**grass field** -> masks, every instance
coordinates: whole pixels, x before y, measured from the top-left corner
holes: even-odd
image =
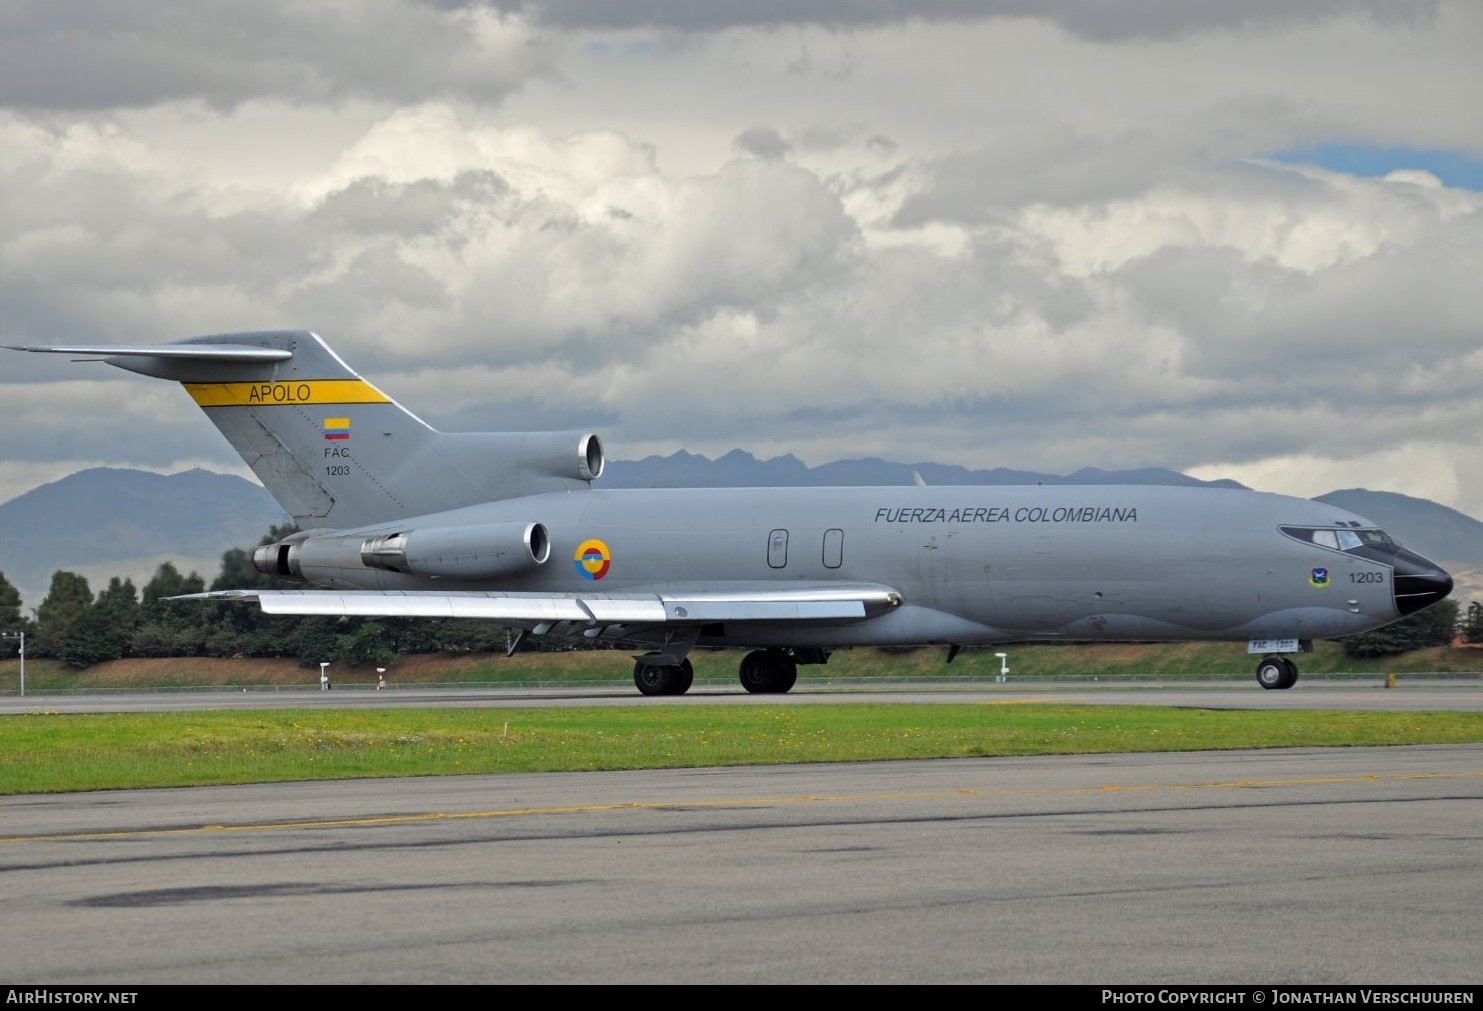
[[[27,695],[37,706],[23,715],[0,717],[0,795],[258,782],[437,775],[1149,751],[1483,743],[1483,713],[1256,711],[986,703],[929,705],[687,706],[497,709],[260,710],[146,714],[62,714],[46,709],[47,693],[293,687],[318,688],[318,671],[289,660],[124,660],[76,671],[48,661],[27,661]],[[1253,660],[1232,644],[1129,645],[1007,647],[1012,680],[1105,679],[1110,681],[1251,680]],[[631,658],[616,650],[461,657],[409,657],[389,666],[388,686],[448,684],[631,684]],[[993,650],[966,650],[949,666],[943,650],[859,650],[837,652],[827,665],[800,668],[800,688],[816,683],[993,681],[1000,668]],[[1374,661],[1356,661],[1331,643],[1301,658],[1305,678],[1453,677],[1467,681],[1483,678],[1483,650],[1425,650]],[[736,685],[737,652],[694,653],[697,684]],[[336,689],[374,689],[375,668],[330,668]],[[18,689],[18,664],[0,664],[0,692]]]
[[[1066,706],[994,702],[965,704],[781,706],[650,706],[510,709],[506,708],[230,710],[144,714],[60,714],[45,710],[0,717],[0,794],[56,793],[86,790],[308,780],[996,756],[1305,747],[1483,743],[1483,713],[1215,710],[1137,706]]]

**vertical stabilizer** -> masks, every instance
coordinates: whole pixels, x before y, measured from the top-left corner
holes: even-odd
[[[23,347],[18,350],[82,355],[142,375],[180,382],[301,529],[355,528],[521,495],[586,488],[603,468],[601,442],[591,433],[440,433],[349,368],[316,333],[300,330],[216,334],[161,345]]]

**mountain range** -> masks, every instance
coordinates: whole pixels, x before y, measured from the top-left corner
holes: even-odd
[[[272,526],[288,522],[285,514],[263,487],[241,477],[196,469],[170,475],[128,469],[96,468],[80,471],[0,504],[0,571],[20,591],[25,609],[34,609],[47,594],[53,572],[65,569],[86,577],[95,594],[114,576],[128,577],[141,589],[162,562],[170,561],[183,573],[197,572],[210,584],[227,549],[253,547]],[[911,485],[919,480],[929,485],[1049,485],[1148,484],[1243,488],[1234,480],[1203,481],[1164,468],[1112,471],[1087,467],[1065,476],[1005,469],[976,470],[927,462],[906,465],[872,458],[846,460],[810,467],[790,455],[763,460],[739,449],[714,459],[686,452],[631,461],[610,461],[597,485],[608,488]],[[1372,519],[1399,541],[1447,566],[1459,586],[1454,595],[1460,601],[1483,600],[1483,522],[1437,503],[1391,492],[1344,488],[1315,498]]]

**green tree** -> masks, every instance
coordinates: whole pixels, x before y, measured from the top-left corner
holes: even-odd
[[[114,635],[107,614],[95,606],[80,613],[56,648],[55,657],[71,667],[80,669],[105,661],[119,658],[124,650]]]
[[[60,571],[54,574],[50,593],[38,610],[38,624],[41,630],[39,655],[54,656],[73,668],[83,668],[99,662],[122,657],[128,648],[138,617],[138,598],[132,582],[114,577],[107,588],[93,601],[86,579],[74,573]]]
[[[197,621],[206,633],[201,652],[209,657],[282,657],[293,652],[289,645],[300,620],[298,615],[266,614],[251,600],[214,600],[197,603]],[[221,567],[211,585],[211,590],[271,590],[288,589],[295,584],[258,570],[252,561],[252,549],[233,547],[221,554]],[[258,541],[258,547],[276,543],[299,530],[291,523],[269,529]]]
[[[1389,655],[1439,645],[1450,645],[1456,631],[1459,607],[1455,600],[1443,600],[1424,609],[1381,628],[1339,639],[1349,656],[1370,657]]]
[[[22,601],[19,591],[0,572],[0,631],[13,634],[23,633],[29,636],[34,634],[33,622],[22,615],[21,608]],[[19,638],[0,640],[0,658],[10,658],[18,655],[20,642]]]
[[[139,622],[129,649],[134,656],[200,656],[207,635],[202,606],[197,602],[168,600],[175,595],[204,592],[204,581],[197,573],[182,576],[172,563],[167,561],[161,564],[143,590]]]
[[[298,621],[285,643],[286,652],[296,657],[302,667],[315,667],[321,662],[333,662],[339,659],[339,639],[341,632],[339,619],[322,616],[307,616]]]
[[[196,603],[197,619],[206,632],[203,649],[207,656],[232,657],[254,655],[262,633],[273,624],[273,616],[266,615],[251,601],[219,601]],[[252,563],[250,551],[234,547],[223,554],[219,571],[209,588],[213,591],[264,588],[272,586],[273,578],[257,571]],[[278,634],[283,634],[286,629],[279,627]]]
[[[167,614],[172,615],[189,614],[189,609],[181,607],[184,602],[169,600],[165,598],[192,593],[199,593],[205,590],[204,580],[196,572],[184,577],[171,562],[165,561],[158,567],[155,574],[142,590],[142,608],[146,617],[152,618]]]
[[[363,664],[386,664],[396,656],[392,643],[391,631],[378,621],[362,621],[351,631],[338,637],[336,645],[336,659],[351,666],[359,666]]]
[[[456,654],[479,653],[505,650],[510,642],[510,630],[495,622],[480,619],[406,618],[382,618],[377,620],[390,630],[393,650],[399,654],[427,654],[431,653]],[[536,645],[545,637],[537,637]]]
[[[1461,605],[1457,600],[1448,598],[1438,602],[1413,615],[1416,620],[1423,648],[1430,646],[1450,646],[1457,635],[1460,622]]]
[[[139,594],[131,580],[127,578],[121,579],[115,576],[111,578],[108,587],[100,592],[95,603],[97,608],[106,616],[110,627],[122,643],[126,643],[140,619],[141,609]]]
[[[1483,603],[1472,601],[1468,606],[1466,617],[1462,623],[1461,629],[1464,640],[1469,643],[1483,643]]]
[[[259,572],[252,564],[252,552],[239,548],[233,548],[223,553],[219,573],[210,585],[210,591],[261,588],[271,585],[272,577]]]
[[[37,627],[34,653],[38,656],[56,657],[79,619],[93,607],[93,597],[86,578],[66,570],[57,570],[53,575],[48,593],[37,609]]]
[[[282,656],[292,652],[287,645],[301,620],[297,615],[267,615],[251,601],[220,601],[200,605],[200,623],[207,629],[203,649],[205,655],[229,657],[256,656]],[[251,550],[236,548],[224,552],[218,573],[210,587],[212,591],[289,588],[292,584],[276,576],[258,571],[253,562]],[[296,525],[273,526],[258,542],[258,546],[277,543],[297,531]]]

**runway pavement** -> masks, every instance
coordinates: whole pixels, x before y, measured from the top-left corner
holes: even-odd
[[[1193,682],[993,681],[960,683],[884,682],[802,682],[786,695],[749,694],[735,684],[697,685],[684,696],[646,697],[624,682],[580,686],[466,685],[318,690],[310,685],[294,688],[136,691],[115,693],[36,693],[0,696],[0,714],[19,712],[126,712],[311,707],[479,706],[490,707],[622,705],[797,705],[860,702],[920,703],[1004,701],[1263,709],[1483,710],[1483,678],[1402,678],[1392,687],[1380,676],[1365,681],[1312,679],[1287,690],[1264,690],[1254,680]]]
[[[1421,747],[935,761],[359,781],[0,798],[0,982],[15,984],[674,984],[1046,983],[1119,984],[1476,984],[1479,980],[1483,747]]]

